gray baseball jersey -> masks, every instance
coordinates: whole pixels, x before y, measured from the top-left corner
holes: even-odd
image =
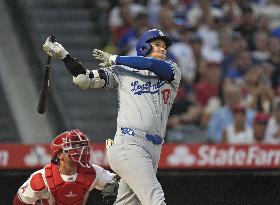
[[[120,186],[117,199],[115,204],[120,204],[133,205],[137,204],[152,205],[161,205],[165,204],[164,194],[160,184],[156,177],[156,173],[160,157],[162,144],[161,140],[157,144],[144,138],[150,135],[160,137],[160,140],[164,137],[169,113],[177,93],[181,77],[181,71],[175,63],[171,63],[174,74],[174,80],[170,82],[160,80],[154,73],[147,71],[142,71],[134,69],[121,65],[117,65],[105,69],[107,76],[107,81],[106,88],[118,88],[119,102],[119,107],[117,123],[117,131],[114,140],[114,145],[108,149],[108,160],[111,167],[121,178]]]
[[[119,109],[117,123],[118,128],[127,127],[146,132],[150,134],[155,134],[163,138],[164,137],[169,113],[176,96],[181,77],[181,71],[175,63],[171,63],[174,71],[174,80],[170,82],[160,80],[156,75],[149,71],[143,71],[134,69],[121,65],[117,65],[107,69],[106,72],[108,77],[107,88],[118,88],[119,102]]]

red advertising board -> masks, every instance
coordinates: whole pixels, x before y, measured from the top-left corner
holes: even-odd
[[[280,145],[267,145],[263,144],[245,145],[231,145],[219,144],[215,145],[203,144],[167,144],[169,143],[163,145],[161,160],[159,166],[160,169],[280,169]],[[0,169],[36,169],[42,167],[47,163],[50,162],[51,156],[49,148],[49,145],[41,144],[26,145],[18,144],[0,144]],[[108,167],[106,152],[104,144],[92,144],[93,150],[91,161],[96,164],[104,167]]]

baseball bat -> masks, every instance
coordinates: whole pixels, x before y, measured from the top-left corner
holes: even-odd
[[[45,70],[44,73],[43,84],[39,99],[37,107],[37,111],[40,115],[41,114],[45,113],[46,109],[47,100],[49,85],[50,87],[50,72],[51,56],[48,56],[48,57]],[[55,38],[52,34],[50,37],[50,41],[53,42],[55,41]]]

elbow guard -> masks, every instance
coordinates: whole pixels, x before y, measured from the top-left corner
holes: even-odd
[[[94,70],[90,71],[88,70],[87,69],[86,74],[80,74],[76,77],[73,77],[73,82],[81,88],[83,89],[92,88],[101,88],[105,86],[106,82],[105,72],[104,71],[100,69],[101,70]]]
[[[79,74],[77,77],[73,76],[73,80],[74,84],[75,84],[82,89],[84,89],[84,90],[88,88],[90,83],[90,80],[88,76],[84,74]]]

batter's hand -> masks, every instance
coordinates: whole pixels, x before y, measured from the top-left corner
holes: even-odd
[[[43,49],[47,54],[47,55],[60,59],[64,59],[68,53],[64,47],[60,44],[56,42],[51,42],[49,38],[50,37],[48,37],[43,45]]]
[[[103,62],[99,64],[99,65],[103,67],[107,67],[111,66],[115,64],[117,55],[113,55],[103,51],[102,50],[94,49],[93,52],[93,57],[96,59],[103,61]]]

